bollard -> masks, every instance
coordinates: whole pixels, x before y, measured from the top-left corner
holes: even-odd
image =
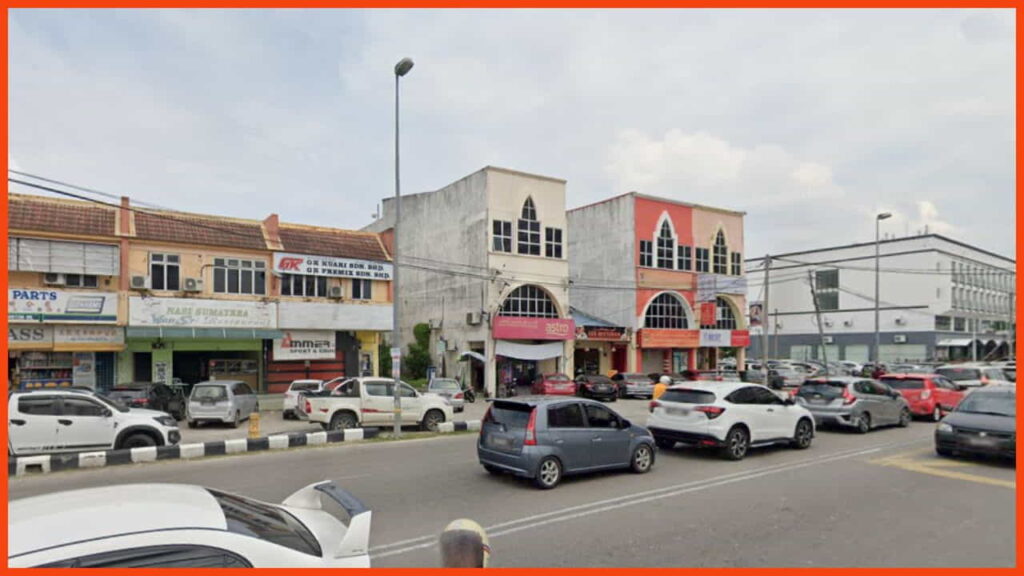
[[[259,420],[260,416],[258,412],[254,412],[250,414],[249,421],[249,428],[248,437],[252,439],[260,437],[260,424]]]
[[[459,519],[450,523],[441,534],[439,541],[442,567],[447,568],[488,568],[491,552],[488,538],[483,528],[474,521],[467,519]]]

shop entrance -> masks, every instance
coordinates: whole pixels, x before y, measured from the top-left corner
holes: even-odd
[[[259,389],[259,353],[254,351],[181,352],[175,351],[173,355],[173,377],[178,378],[185,383],[191,384],[212,379],[221,380],[241,380],[247,383],[254,389]]]
[[[153,380],[152,371],[152,352],[137,352],[133,354],[133,382],[150,382]]]
[[[600,363],[601,351],[596,349],[576,349],[575,354],[575,375],[585,374],[590,375],[596,375],[600,373]]]

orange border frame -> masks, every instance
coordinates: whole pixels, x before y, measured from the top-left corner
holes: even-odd
[[[281,0],[243,0],[239,2],[191,0],[149,3],[138,0],[67,0],[52,2],[21,0],[5,0],[0,29],[3,74],[5,81],[0,88],[4,109],[8,111],[8,17],[10,8],[383,8],[1016,8],[1016,61],[1021,67],[1021,25],[1024,21],[1022,0],[987,0],[980,2],[961,0],[906,0],[891,2],[880,0],[835,0],[814,2],[807,0],[703,0],[692,2],[661,0],[509,0],[394,0],[389,2],[366,0],[334,1],[324,0],[302,0],[292,3]],[[630,569],[616,568],[510,569],[500,571],[512,574],[528,574],[536,570],[583,575],[596,572],[622,571],[669,574],[701,574],[728,575],[753,572],[767,576],[789,576],[794,572],[818,575],[830,574],[883,576],[891,574],[906,574],[925,569],[903,568],[870,569],[866,568],[660,568]],[[1012,568],[967,569],[929,568],[930,573],[956,575],[979,573],[998,575],[1021,574],[1021,528],[1018,522],[1016,529],[1017,566]],[[372,569],[381,574],[406,575],[449,572],[438,568],[419,569]],[[231,572],[252,573],[242,569],[196,569],[182,572],[191,575],[223,575]],[[6,237],[8,223],[7,191],[5,188],[0,217],[0,225]],[[138,571],[126,568],[100,571],[121,576],[137,575]],[[4,289],[7,287],[7,252],[0,253]],[[294,575],[295,569],[260,569],[267,574]],[[7,113],[2,118],[4,148],[8,149]],[[1021,180],[1021,152],[1016,150],[1016,179]],[[1016,96],[1020,97],[1024,81],[1018,71],[1016,82]],[[38,569],[33,571],[67,575],[67,569]],[[2,482],[2,495],[6,501],[8,491],[8,478],[5,473]],[[1022,122],[1018,112],[1015,135],[1019,140]],[[1021,511],[1022,493],[1017,490],[1017,511]],[[7,541],[5,524],[2,547],[6,558]],[[1015,244],[1019,254],[1022,244],[1015,231]],[[1019,325],[1024,314],[1018,306],[1016,318]],[[72,568],[71,572],[95,574],[95,572]],[[8,358],[3,355],[2,363],[6,373]],[[1022,212],[1019,203],[1015,209],[1018,220]],[[1018,452],[1018,484],[1020,479],[1019,465],[1022,458]],[[4,427],[0,434],[6,441],[7,431]],[[176,571],[169,569],[154,569],[166,573]],[[4,315],[2,322],[6,328],[8,319]],[[8,159],[1,160],[6,171]],[[467,574],[471,570],[456,570]],[[6,404],[2,410],[6,416]]]

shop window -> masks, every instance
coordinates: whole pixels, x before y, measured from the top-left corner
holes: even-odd
[[[674,264],[675,240],[672,234],[671,228],[668,222],[664,221],[661,226],[657,240],[657,268],[666,269],[674,269]]]
[[[180,290],[180,256],[172,254],[150,253],[150,273],[153,290],[166,290],[175,291]]]
[[[727,272],[727,259],[728,249],[723,232],[719,230],[716,236],[713,248],[713,270],[715,274],[720,274],[725,275]]]
[[[512,251],[512,221],[493,220],[493,251],[511,253]]]
[[[512,291],[503,302],[499,312],[499,316],[516,316],[554,318],[558,317],[557,309],[553,301],[543,289],[533,285],[524,285]]]
[[[730,274],[734,276],[739,276],[742,274],[741,259],[741,253],[737,252],[734,252],[730,254],[731,263],[730,261]]]
[[[640,240],[640,266],[649,268],[653,266],[653,245],[652,241]]]
[[[648,307],[645,316],[644,327],[660,329],[687,329],[689,325],[683,304],[678,297],[668,293],[662,293],[653,300]]]
[[[547,227],[545,230],[545,257],[561,259],[562,257],[562,229]]]
[[[709,264],[709,249],[700,247],[695,248],[696,254],[696,271],[706,273],[710,271]]]
[[[959,318],[954,318],[954,331],[959,332],[966,332],[966,318]]]
[[[66,282],[66,286],[70,287],[85,288],[98,288],[98,277],[94,275],[66,274],[65,276]]]
[[[354,279],[352,282],[352,298],[358,300],[372,300],[372,281],[365,279]]]
[[[521,213],[521,217],[518,222],[518,253],[528,255],[540,255],[540,222],[537,220],[536,211],[532,198],[527,198]]]
[[[737,329],[737,322],[731,306],[724,298],[718,297],[716,300],[716,317],[715,328],[725,330],[733,330]]]
[[[286,274],[281,274],[281,294],[287,296],[322,297],[327,297],[328,293],[327,288],[327,278],[319,276]]]
[[[215,258],[214,263],[214,292],[225,294],[243,294],[264,295],[266,291],[266,277],[265,262],[230,258]]]
[[[690,271],[692,268],[692,248],[689,246],[679,246],[677,252],[677,270]]]

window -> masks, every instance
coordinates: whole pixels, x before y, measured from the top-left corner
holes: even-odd
[[[730,254],[731,261],[730,274],[734,276],[741,276],[741,254],[737,252],[734,252]]]
[[[689,246],[679,246],[677,250],[677,269],[687,271],[691,270],[692,264],[692,248]]]
[[[106,410],[103,406],[84,398],[65,397],[63,400],[62,415],[69,416],[85,416],[98,417],[103,416]]]
[[[674,265],[675,239],[673,238],[671,229],[669,224],[666,220],[662,225],[657,240],[657,268],[666,269],[673,269]]]
[[[733,330],[737,329],[737,324],[735,316],[731,307],[724,298],[718,297],[716,300],[716,317],[715,328]]]
[[[354,279],[352,282],[352,298],[358,300],[372,300],[372,281],[367,279]]]
[[[817,303],[820,310],[824,311],[839,310],[839,270],[835,269],[815,270],[815,295],[817,299]]]
[[[414,398],[418,395],[413,388],[409,385],[403,382],[402,381],[399,392],[400,397]]]
[[[259,261],[230,258],[214,258],[214,292],[228,294],[248,294],[261,295],[265,294],[266,277],[265,262]]]
[[[513,290],[505,299],[499,312],[500,316],[542,317],[547,318],[558,318],[557,308],[545,290],[533,285],[524,285]]]
[[[65,274],[66,286],[70,287],[87,288],[98,288],[98,277],[94,275]]]
[[[734,404],[754,404],[758,403],[754,395],[755,388],[751,387],[744,387],[736,390],[729,394],[725,399],[727,401]]]
[[[581,428],[585,427],[582,409],[578,403],[572,403],[559,406],[548,407],[548,428]]]
[[[150,253],[150,271],[152,286],[152,290],[171,290],[175,291],[180,290],[180,256],[170,254]]]
[[[512,253],[512,221],[493,220],[493,243],[492,247],[494,251]]]
[[[951,322],[951,318],[948,316],[935,316],[935,330],[940,331],[948,331],[952,329]]]
[[[859,381],[854,384],[854,390],[859,393],[872,395],[875,394],[874,388],[871,383],[867,381]]]
[[[281,294],[287,296],[324,297],[328,297],[327,278],[325,277],[308,275],[281,274]]]
[[[322,551],[314,535],[300,522],[289,513],[281,509],[267,505],[257,501],[211,489],[206,489],[219,504],[225,517],[228,531],[255,538],[313,556],[321,556]]]
[[[962,332],[966,331],[966,323],[964,318],[954,318],[954,331],[958,332]]]
[[[653,245],[652,241],[640,240],[640,267],[653,267]]]
[[[724,233],[720,230],[719,230],[716,236],[713,248],[714,266],[714,273],[723,275],[727,273],[727,260],[728,248],[725,241]]]
[[[608,428],[617,429],[619,426],[619,420],[612,412],[605,407],[588,403],[585,406],[585,410],[589,427],[594,428]]]
[[[386,381],[369,381],[365,383],[365,391],[367,395],[374,396],[382,396],[387,397],[393,395],[393,383]]]
[[[645,314],[644,327],[662,329],[688,329],[688,321],[683,304],[679,298],[669,293],[661,293],[649,305]]]
[[[528,198],[524,204],[518,224],[518,253],[529,255],[540,255],[540,223],[537,221],[536,212],[532,198]]]
[[[768,389],[757,387],[751,387],[749,393],[753,402],[751,403],[766,405],[781,404],[782,402],[779,397]]]
[[[547,227],[545,230],[545,257],[562,259],[562,229]]]
[[[332,396],[336,396],[353,398],[357,398],[360,396],[359,389],[359,381],[352,379],[354,380],[348,380],[343,382],[334,389],[331,393]]]
[[[19,397],[18,405],[18,411],[23,414],[55,416],[59,414],[57,407],[57,397],[26,395]]]
[[[44,568],[223,568],[248,568],[252,567],[248,561],[232,552],[214,547],[188,544],[189,545],[169,545],[151,546],[117,550],[72,558],[40,566]]]
[[[237,396],[251,395],[253,393],[251,388],[246,384],[241,382],[234,385],[232,389],[233,394]]]
[[[709,249],[698,247],[696,249],[696,271],[705,273],[710,271],[709,264]]]

